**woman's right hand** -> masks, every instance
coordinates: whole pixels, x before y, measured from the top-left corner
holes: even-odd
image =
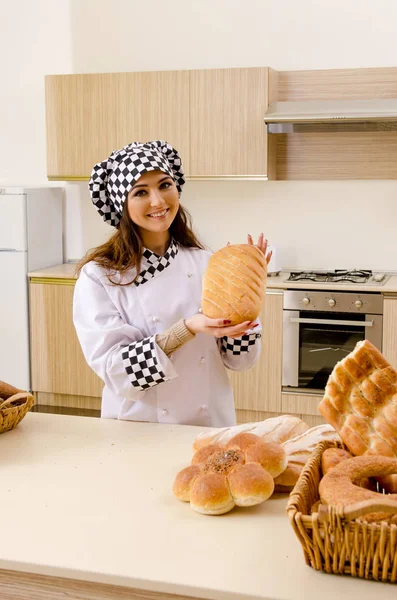
[[[247,321],[237,325],[231,326],[229,320],[219,319],[212,319],[201,313],[199,313],[189,318],[185,319],[185,326],[193,333],[204,333],[219,338],[226,336],[232,338],[240,337],[246,333],[246,331],[256,326],[253,322]]]

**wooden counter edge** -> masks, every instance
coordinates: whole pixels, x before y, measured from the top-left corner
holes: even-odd
[[[0,570],[0,597],[4,600],[46,600],[56,597],[74,598],[73,600],[197,600],[203,600],[197,597],[158,592],[116,585],[86,581],[8,570]]]
[[[33,284],[44,284],[49,285],[47,284],[56,285],[75,285],[76,281],[76,279],[72,278],[68,278],[46,277],[32,277],[31,275],[30,279],[30,283]]]

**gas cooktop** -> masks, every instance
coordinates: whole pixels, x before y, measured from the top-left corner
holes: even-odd
[[[363,270],[359,269],[345,270],[338,270],[299,271],[291,272],[287,280],[290,283],[299,283],[306,280],[318,283],[358,284],[375,285],[383,285],[389,278],[391,276],[381,272],[374,272],[370,270]]]

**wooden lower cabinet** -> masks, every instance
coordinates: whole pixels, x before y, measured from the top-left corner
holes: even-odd
[[[229,372],[229,377],[233,386],[234,391],[237,421],[239,424],[259,421],[285,414],[295,415],[303,420],[311,427],[326,423],[318,411],[318,405],[323,395],[282,393],[282,345],[283,291],[268,291],[260,317],[262,324],[262,350],[260,358],[254,367],[248,371],[238,372]]]
[[[397,296],[385,296],[383,306],[383,321],[382,344],[382,353],[392,366],[397,369]]]
[[[79,344],[73,323],[72,308],[74,287],[73,283],[65,284],[61,279],[58,283],[51,279],[51,283],[30,283],[31,362],[32,366],[32,389],[36,396],[36,403],[51,406],[62,406],[84,410],[99,410],[103,386],[102,382],[87,364]]]
[[[52,412],[62,409],[66,413],[99,416],[103,383],[87,364],[79,344],[73,323],[72,312],[74,281],[52,280],[48,283],[39,282],[35,283],[33,278],[30,285],[30,301],[32,386],[36,401],[36,408]],[[283,291],[267,291],[265,302],[260,317],[262,325],[262,348],[261,355],[255,366],[247,371],[240,372],[228,371],[235,395],[237,423],[256,422],[283,414],[295,414],[312,426],[325,422],[316,410],[322,396],[281,393],[282,362],[282,335]],[[397,298],[386,306],[386,322],[397,316]],[[384,334],[389,353],[396,352],[395,342]]]
[[[315,416],[320,418],[321,416],[318,411],[318,405],[324,395],[316,394],[288,393],[284,392],[281,395],[281,407],[283,414],[298,414]]]
[[[268,291],[260,317],[262,325],[262,350],[261,355],[254,367],[246,371],[239,372],[235,371],[229,371],[229,377],[233,386],[238,422],[244,422],[262,420],[268,417],[270,413],[274,416],[281,413],[281,384],[282,362],[282,325],[283,295],[282,291]]]

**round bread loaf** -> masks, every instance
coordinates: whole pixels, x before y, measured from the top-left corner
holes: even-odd
[[[254,321],[259,315],[266,291],[267,264],[264,254],[258,247],[247,244],[241,244],[227,246],[214,253],[210,259],[203,277],[203,283],[201,307],[203,314],[211,318],[221,318],[230,320],[232,325],[239,324],[246,321]]]
[[[239,465],[229,473],[228,478],[231,493],[233,497],[235,504],[242,507],[251,506],[264,502],[273,494],[274,488],[274,481],[270,474],[262,468],[259,464],[253,463],[243,465]]]
[[[319,491],[321,502],[326,505],[336,505],[349,506],[367,500],[371,500],[375,501],[385,497],[384,495],[377,492],[360,487],[356,483],[361,481],[365,478],[376,476],[380,477],[397,473],[397,459],[381,456],[373,456],[368,455],[351,458],[343,461],[331,469],[321,480],[319,486]],[[379,513],[372,513],[363,519],[370,521],[377,521],[390,518],[390,515]],[[397,500],[397,494],[389,494],[390,499]]]
[[[191,508],[197,512],[208,515],[218,515],[226,513],[233,509],[235,505],[226,477],[217,473],[206,473],[198,476],[193,483],[190,494],[190,502]]]

